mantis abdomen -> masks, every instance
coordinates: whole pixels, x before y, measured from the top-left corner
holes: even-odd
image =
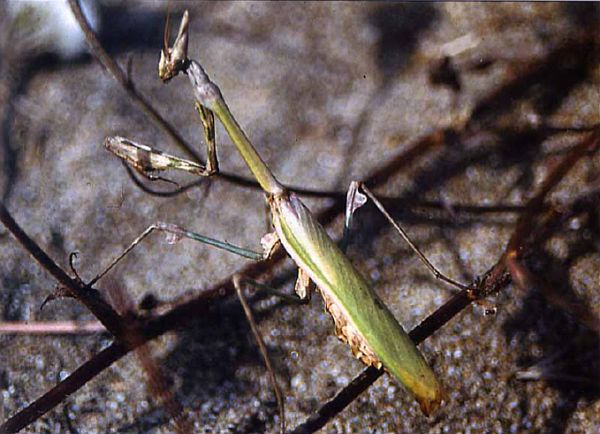
[[[409,389],[418,401],[424,413],[429,414],[439,406],[443,393],[440,385],[423,357],[402,327],[365,280],[300,200],[293,194],[286,193],[272,196],[270,203],[274,224],[278,235],[286,250],[296,263],[316,284],[324,298],[327,309],[334,319],[337,337],[350,345],[354,355],[366,364],[379,368],[383,367]]]

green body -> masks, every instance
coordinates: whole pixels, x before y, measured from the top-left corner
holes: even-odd
[[[387,371],[400,380],[415,396],[425,413],[430,413],[438,406],[442,398],[441,388],[432,371],[410,338],[389,310],[380,300],[365,280],[304,205],[294,194],[285,197],[275,198],[271,203],[275,227],[283,245],[299,267],[303,269],[315,283],[323,294],[337,304],[338,308],[377,356]]]
[[[191,61],[187,73],[193,85],[198,102],[214,112],[224,126],[228,134],[261,186],[268,195],[276,231],[284,247],[297,264],[318,286],[338,327],[338,337],[351,335],[353,339],[347,339],[353,350],[364,362],[380,367],[381,365],[401,382],[414,394],[424,412],[428,414],[439,406],[443,394],[440,385],[423,357],[402,327],[373,291],[368,284],[299,199],[280,184],[260,157],[232,115],[217,87],[196,62]],[[372,352],[375,357],[361,357]]]

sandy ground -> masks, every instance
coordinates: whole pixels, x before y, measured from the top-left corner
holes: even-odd
[[[523,205],[558,159],[584,136],[580,133],[554,131],[541,126],[580,127],[599,123],[600,70],[598,60],[599,13],[596,5],[536,4],[174,3],[171,10],[177,18],[186,6],[191,12],[190,56],[199,60],[221,88],[235,115],[276,175],[286,184],[321,190],[344,191],[352,179],[364,179],[388,166],[391,175],[375,191],[399,199],[394,214],[433,262],[456,279],[469,282],[496,263],[512,233],[519,212],[469,212],[453,209],[457,206]],[[253,249],[266,229],[262,194],[218,179],[169,198],[150,196],[134,185],[119,162],[101,146],[106,135],[123,135],[185,157],[129,99],[97,62],[89,57],[70,63],[37,53],[31,45],[9,36],[6,16],[2,15],[0,188],[4,202],[24,229],[64,267],[71,251],[80,251],[78,270],[89,279],[148,225],[160,219]],[[497,315],[484,316],[480,307],[469,308],[420,346],[451,398],[440,411],[428,419],[397,382],[385,375],[323,429],[325,433],[381,433],[600,432],[599,335],[534,290],[522,291],[512,285],[489,302],[497,306]],[[267,375],[238,301],[233,297],[216,303],[208,314],[153,342],[152,351],[198,432],[275,432],[277,410]],[[332,324],[318,296],[307,307],[285,306],[264,299],[254,305],[285,396],[288,426],[299,424],[364,368],[334,336]],[[129,354],[24,431],[40,433],[173,432],[168,416],[149,393],[137,359]],[[159,2],[110,2],[104,3],[102,40],[121,65],[131,61],[131,80],[187,138],[204,152],[187,80],[177,79],[165,87],[155,75],[166,5]],[[408,330],[450,297],[452,289],[437,282],[371,206],[360,211],[349,255]],[[150,292],[164,302],[203,291],[250,262],[187,240],[171,245],[155,234],[111,273],[111,279],[137,302]],[[108,336],[1,336],[0,344],[0,420],[11,416],[111,342]],[[576,298],[592,317],[600,314],[600,216],[597,206],[562,222],[530,259],[530,268],[559,292]],[[3,321],[93,319],[86,309],[72,300],[56,300],[40,311],[39,306],[56,282],[0,227],[0,311]],[[597,153],[580,161],[550,197],[558,208],[599,188],[600,158]],[[247,177],[251,175],[219,126],[221,170]],[[293,267],[289,260],[272,271],[269,282],[291,292]],[[405,165],[401,162],[408,150],[430,137],[444,138]],[[316,213],[332,205],[332,199],[306,199]],[[338,209],[330,233],[340,235],[342,209]],[[440,209],[421,206],[429,200],[447,205]],[[531,381],[515,380],[515,373],[527,371]],[[444,55],[450,55],[450,67],[439,68]],[[151,188],[167,190],[173,186],[156,182]]]

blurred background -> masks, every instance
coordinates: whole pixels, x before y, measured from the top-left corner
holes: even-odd
[[[368,180],[431,261],[455,279],[469,283],[498,262],[522,209],[554,164],[600,122],[599,13],[597,4],[332,3],[172,2],[170,8],[175,30],[185,8],[190,10],[189,57],[199,60],[222,91],[237,119],[278,178],[289,186],[344,193],[351,180]],[[262,192],[218,178],[203,181],[177,195],[152,196],[134,184],[121,163],[101,146],[106,135],[121,135],[182,157],[190,157],[148,118],[90,54],[65,2],[10,1],[0,13],[0,195],[19,224],[67,270],[69,252],[80,251],[77,270],[89,280],[150,224],[162,220],[255,250],[267,229]],[[322,430],[330,433],[371,432],[600,432],[600,349],[597,325],[600,302],[600,215],[599,211],[600,159],[597,152],[582,158],[548,199],[566,217],[550,229],[526,264],[560,296],[553,304],[539,289],[524,290],[512,285],[489,301],[498,311],[487,317],[480,306],[470,307],[421,345],[451,399],[428,419],[396,381],[385,375]],[[151,349],[197,432],[275,432],[277,410],[268,377],[238,301],[233,297],[216,302],[208,313],[151,343]],[[287,306],[262,296],[253,303],[285,397],[288,426],[300,424],[364,368],[334,336],[332,323],[317,295],[307,307]],[[104,47],[129,74],[130,81],[202,156],[206,154],[187,79],[176,78],[166,86],[156,76],[167,2],[105,0],[84,5]],[[136,358],[128,354],[26,430],[39,433],[172,432],[168,416],[149,394]],[[436,281],[371,205],[358,212],[349,255],[408,330],[449,299],[453,290]],[[150,294],[164,303],[200,294],[250,263],[246,260],[190,241],[168,244],[162,235],[151,236],[111,273],[111,281],[138,303]],[[68,336],[0,335],[0,419],[5,419],[45,392],[110,342],[108,335]],[[0,312],[2,321],[93,320],[85,308],[68,298],[38,308],[56,285],[4,228],[0,228]],[[250,174],[219,125],[216,135],[222,171],[250,178]],[[327,210],[328,230],[339,239],[344,209],[336,199],[307,198],[305,203],[318,215]],[[290,259],[270,269],[261,280],[291,292],[295,273]],[[142,181],[155,191],[171,191],[174,185]],[[562,307],[564,299],[579,306],[576,314]],[[178,174],[172,178],[183,185],[196,180]]]

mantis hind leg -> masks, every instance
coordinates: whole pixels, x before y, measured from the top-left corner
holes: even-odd
[[[435,278],[451,285],[461,290],[469,290],[470,287],[452,279],[441,272],[433,265],[410,238],[406,232],[392,217],[372,192],[363,184],[354,180],[349,187],[347,198],[346,213],[346,225],[344,233],[345,237],[349,230],[353,215],[356,210],[362,206],[370,199],[378,209],[396,230],[429,270]]]

